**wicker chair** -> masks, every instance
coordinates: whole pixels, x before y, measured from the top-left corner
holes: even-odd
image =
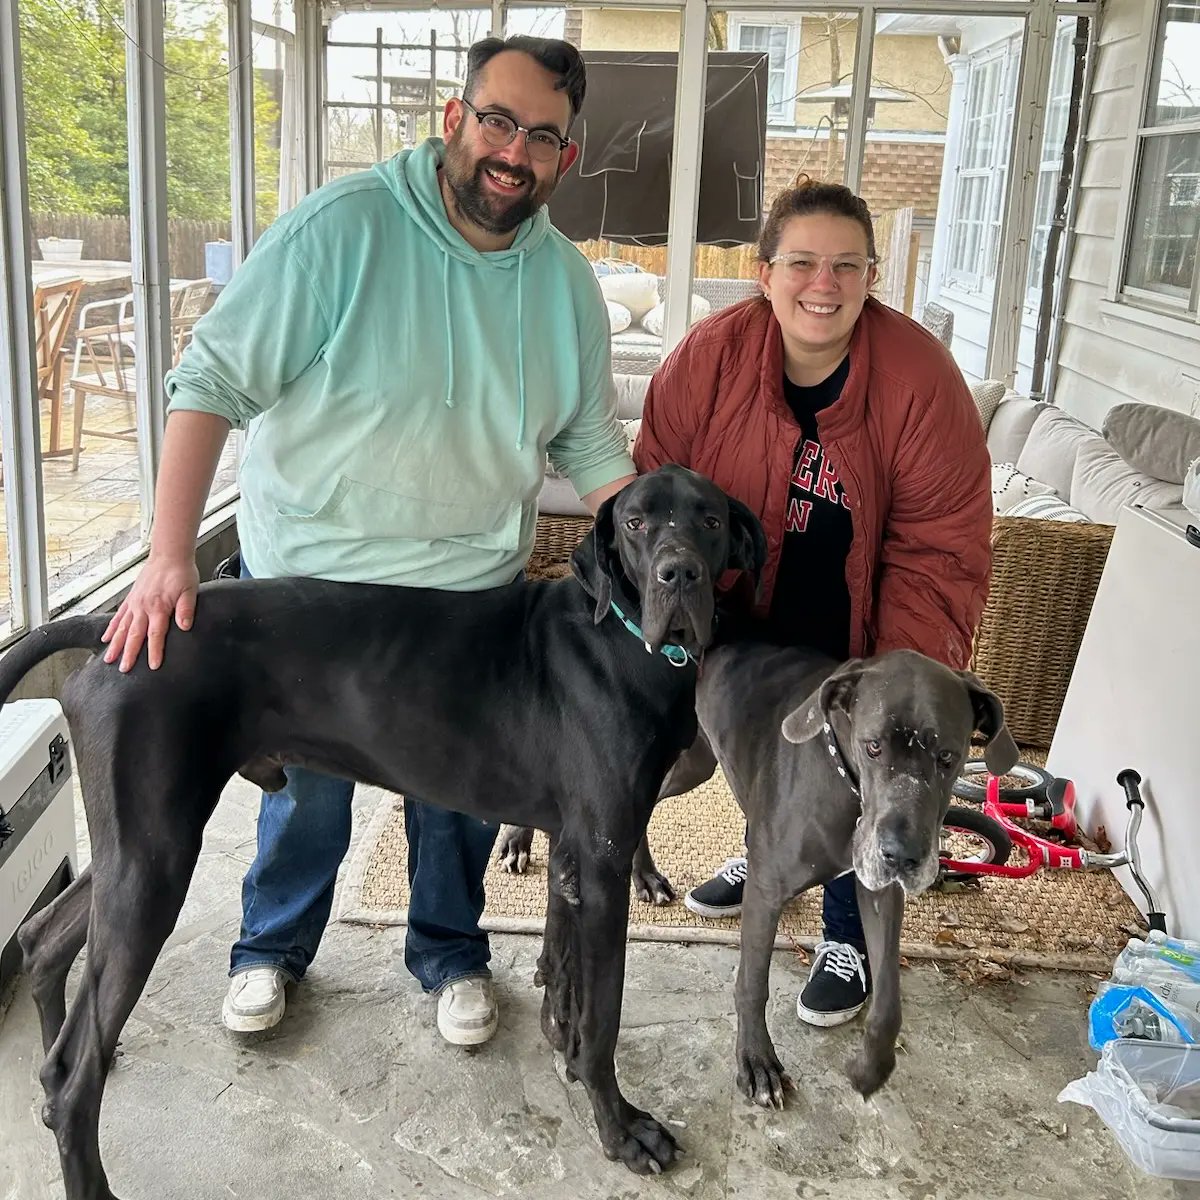
[[[992,531],[993,571],[990,595],[974,640],[972,668],[1002,699],[1009,728],[1019,745],[1049,748],[1115,529],[1112,525],[1074,523],[1022,517],[995,517]]]
[[[1049,748],[1114,532],[1114,526],[1013,517],[995,517],[992,530],[993,570],[990,594],[973,643],[972,668],[1003,700],[1008,728],[1022,747]],[[538,520],[534,556],[541,564],[565,562],[591,527],[591,518],[541,515]]]

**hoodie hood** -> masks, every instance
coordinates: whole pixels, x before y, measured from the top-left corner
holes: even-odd
[[[454,338],[451,259],[478,270],[516,269],[515,339],[520,407],[514,447],[519,450],[524,448],[527,399],[525,383],[524,318],[525,256],[541,246],[551,227],[545,205],[519,226],[513,244],[505,250],[482,253],[470,245],[449,220],[437,175],[445,157],[445,141],[432,136],[416,148],[402,152],[371,168],[382,178],[397,201],[440,250],[443,256],[442,287],[447,353],[445,406],[454,408]]]

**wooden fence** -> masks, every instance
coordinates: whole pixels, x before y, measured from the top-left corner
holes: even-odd
[[[79,238],[83,240],[82,258],[96,260],[129,261],[131,243],[129,218],[125,216],[95,216],[78,214],[36,213],[31,215],[32,237],[31,253],[37,258],[41,258],[36,239],[43,237]],[[205,243],[230,238],[231,228],[228,222],[172,219],[168,223],[169,272],[175,278],[201,278],[205,276]]]

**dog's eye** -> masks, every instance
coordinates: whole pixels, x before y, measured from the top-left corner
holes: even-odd
[[[877,758],[882,752],[882,743],[877,739],[871,739],[865,742],[865,748],[868,755],[873,758]]]
[[[949,767],[953,766],[956,757],[953,751],[947,750],[943,750],[938,754],[937,759],[940,766],[945,767]]]
[[[704,519],[703,526],[708,529],[717,529],[721,527],[721,522],[718,517],[710,515]]]
[[[639,517],[632,517],[626,520],[625,525],[628,530],[636,532],[645,528],[645,522],[643,518]]]

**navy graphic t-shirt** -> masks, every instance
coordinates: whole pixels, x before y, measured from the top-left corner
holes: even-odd
[[[836,402],[849,374],[850,359],[848,355],[828,378],[816,386],[802,387],[783,377],[784,395],[801,429],[788,495],[781,557],[768,620],[774,637],[789,644],[808,645],[841,660],[849,656],[850,600],[845,571],[852,538],[851,514],[838,475],[827,459],[817,431],[816,413]]]

